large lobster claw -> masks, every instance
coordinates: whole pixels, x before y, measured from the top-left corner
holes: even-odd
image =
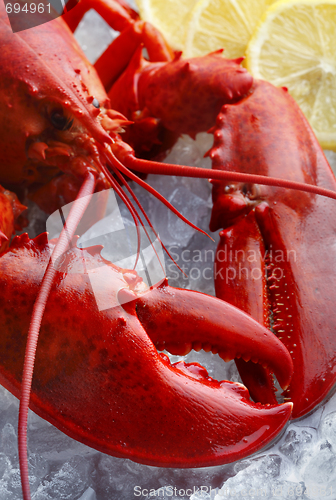
[[[170,288],[165,281],[156,289],[143,292],[143,282],[134,271],[119,268],[101,258],[99,246],[83,250],[73,247],[64,255],[53,285],[43,319],[37,352],[30,408],[72,437],[103,452],[152,465],[188,467],[215,465],[239,459],[260,448],[275,437],[291,415],[292,403],[265,406],[250,402],[248,391],[242,385],[225,381],[219,382],[210,378],[205,369],[196,363],[172,365],[166,356],[158,353],[155,347],[183,354],[194,348],[217,351],[223,359],[239,356],[261,362],[274,372],[284,388],[289,384],[293,367],[289,352],[273,334],[244,313],[220,300],[195,292]],[[0,315],[2,319],[0,345],[0,380],[14,395],[19,395],[26,337],[31,311],[44,271],[49,260],[51,245],[43,234],[33,240],[24,235],[15,238],[10,248],[0,259]],[[111,288],[106,293],[112,307],[103,311],[98,310],[89,275],[100,266],[108,266],[111,277]],[[84,258],[86,274],[81,272]]]
[[[217,261],[217,276],[224,277],[228,269],[242,279],[234,280],[217,279],[216,294],[249,313],[260,322],[272,320],[272,327],[291,353],[294,364],[294,373],[290,386],[283,395],[294,403],[293,418],[301,417],[315,408],[334,387],[336,379],[335,363],[336,339],[334,332],[336,319],[333,294],[335,279],[335,250],[334,237],[336,229],[333,202],[324,197],[279,188],[238,183],[216,183],[213,190],[214,208],[211,220],[211,230],[223,229],[217,255],[225,254],[227,248],[238,257],[232,262],[225,258]],[[242,173],[253,173],[270,177],[278,176],[296,182],[304,182],[314,187],[336,190],[335,178],[320,147],[299,107],[285,89],[277,88],[265,81],[255,81],[252,93],[238,105],[228,105],[223,107],[214,130],[215,143],[209,154],[213,160],[213,168]],[[255,401],[263,401],[269,376],[260,369],[256,378],[254,367],[246,363],[241,374]],[[260,279],[254,279],[255,272],[259,273]],[[323,234],[323,246],[318,236]],[[253,261],[245,257],[254,255]]]

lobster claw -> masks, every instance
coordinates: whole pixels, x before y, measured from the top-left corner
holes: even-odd
[[[30,406],[34,411],[73,438],[106,453],[151,465],[189,467],[215,465],[236,460],[259,449],[276,436],[290,417],[293,404],[265,405],[250,402],[248,391],[242,385],[225,381],[219,382],[209,377],[205,369],[196,363],[171,364],[167,357],[158,353],[156,347],[184,354],[193,347],[200,349],[206,333],[207,349],[217,350],[222,358],[240,356],[260,362],[274,371],[284,388],[289,384],[293,367],[289,352],[273,334],[244,313],[218,299],[195,292],[170,288],[165,282],[156,289],[143,292],[143,281],[132,271],[118,268],[101,257],[99,246],[83,250],[73,247],[64,255],[46,306],[37,351]],[[10,248],[0,259],[0,316],[3,320],[0,342],[0,380],[15,396],[20,393],[22,364],[31,309],[50,256],[52,244],[47,242],[46,234],[30,240],[26,234],[14,239]],[[105,293],[111,305],[109,309],[98,311],[89,274],[100,266],[108,266],[111,286]],[[79,272],[84,261],[87,274]],[[9,310],[16,310],[16,317],[9,316]],[[120,294],[124,300],[117,300]]]
[[[205,369],[197,363],[186,364],[182,362],[170,366],[169,381],[165,380],[165,400],[167,404],[160,416],[154,415],[165,423],[171,434],[174,461],[166,461],[165,466],[192,467],[221,464],[237,460],[259,449],[276,435],[290,416],[291,408],[287,403],[283,405],[263,405],[251,403],[248,390],[240,384],[226,381],[217,382],[210,377]],[[273,334],[240,310],[216,298],[188,290],[172,288],[165,282],[157,288],[141,296],[136,302],[136,313],[147,334],[158,349],[165,349],[173,354],[185,354],[192,349],[211,351],[227,361],[236,357],[260,363],[275,373],[281,386],[285,388],[291,378],[292,361],[282,344],[273,342],[277,339]],[[170,406],[169,396],[173,390],[174,398]],[[182,372],[185,376],[176,378],[176,372]]]

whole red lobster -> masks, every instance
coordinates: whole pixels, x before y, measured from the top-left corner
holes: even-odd
[[[82,262],[83,254],[74,246],[67,248],[87,203],[83,196],[112,185],[137,221],[139,215],[120,187],[124,175],[146,185],[130,171],[188,175],[291,187],[336,198],[336,194],[314,185],[232,172],[200,171],[191,167],[176,167],[138,159],[134,154],[150,156],[183,132],[194,134],[209,127],[224,104],[237,110],[256,93],[252,78],[239,65],[240,61],[227,61],[218,53],[185,62],[177,55],[171,60],[171,52],[154,28],[136,20],[132,12],[111,1],[93,3],[116,28],[124,31],[96,64],[106,86],[111,87],[108,98],[94,71],[80,52],[62,19],[16,34],[11,32],[2,3],[0,12],[2,52],[0,58],[2,68],[0,114],[3,127],[1,157],[3,167],[0,178],[5,187],[24,188],[43,209],[50,212],[70,201],[79,198],[54,249],[43,234],[33,241],[24,235],[16,238],[0,259],[3,317],[9,314],[8,306],[14,296],[17,317],[3,329],[1,371],[1,381],[15,394],[20,395],[22,365],[29,322],[30,330],[24,371],[19,431],[24,498],[29,498],[25,435],[26,419],[38,332],[43,318],[30,407],[70,435],[105,452],[157,465],[202,466],[235,460],[261,447],[279,432],[291,413],[291,404],[263,406],[249,402],[247,389],[235,384],[213,381],[198,364],[171,366],[166,358],[158,355],[153,345],[181,354],[202,346],[228,359],[237,357],[258,362],[273,370],[285,389],[291,377],[291,359],[283,345],[267,329],[224,302],[195,293],[169,288],[167,283],[145,294],[136,274],[104,262],[97,248],[87,249],[85,257],[86,268],[109,265],[131,300],[123,304],[116,303],[116,290],[111,286],[114,308],[103,314],[96,311],[87,276],[59,272],[51,263],[59,258],[72,268]],[[82,2],[64,16],[73,30],[91,3]],[[142,60],[141,42],[146,44],[152,64]],[[231,213],[238,208],[232,197],[222,201]],[[250,203],[243,199],[244,207],[236,217],[245,215]],[[57,55],[46,44],[51,38],[57,46]],[[127,144],[121,138],[122,128],[127,126]],[[219,162],[221,153],[213,149],[210,155]],[[225,133],[216,129],[215,138],[219,142]],[[224,147],[223,166],[230,160]],[[190,93],[197,95],[197,106],[190,100]],[[324,384],[326,392],[330,386],[331,375]],[[240,336],[246,324],[249,333]],[[21,289],[25,282],[30,295]],[[224,124],[220,113],[217,125]],[[33,320],[28,320],[34,304]],[[183,119],[186,106],[189,119]],[[274,402],[273,392],[269,390],[269,398]],[[173,82],[165,89],[163,82]],[[10,349],[15,341],[15,354]]]

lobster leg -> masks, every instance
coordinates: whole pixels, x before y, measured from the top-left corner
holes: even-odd
[[[7,241],[8,243],[8,238],[1,230],[0,232],[0,251],[2,251],[2,247],[4,250],[4,245]]]
[[[169,61],[173,59],[173,51],[165,41],[162,35],[155,27],[148,23],[138,20],[138,16],[126,3],[119,0],[80,0],[78,3],[77,0],[69,5],[69,11],[63,15],[64,20],[66,21],[72,31],[74,31],[85,14],[88,10],[93,9],[115,30],[121,32],[119,36],[115,39],[95,63],[95,67],[107,91],[126,68],[137,48],[142,44],[146,47],[150,61]]]
[[[126,69],[132,58],[139,46],[145,46],[147,50],[150,61],[156,62],[165,61],[169,61],[173,59],[173,52],[166,43],[161,34],[156,28],[148,23],[141,21],[135,21],[122,32],[109,46],[96,62],[94,65],[106,90],[109,91],[112,86]]]
[[[138,15],[133,9],[131,9],[127,3],[121,0],[70,0],[67,4],[66,11],[62,16],[72,31],[74,32],[80,22],[86,13],[91,9],[96,10],[107,23],[116,30],[121,32],[134,20],[140,19]]]
[[[141,43],[144,23],[141,21],[137,21],[126,28],[109,46],[96,62],[95,68],[107,92],[113,84],[125,70],[134,53]]]
[[[258,322],[269,328],[270,324],[269,317],[270,312],[269,308],[266,283],[265,254],[265,248],[260,231],[255,219],[255,214],[252,210],[247,216],[241,219],[235,224],[220,232],[220,241],[218,245],[214,267],[215,271],[215,284],[216,296],[232,304],[251,315]],[[268,370],[261,366],[240,359],[235,361],[243,382],[248,388],[253,400],[261,402],[276,402],[273,380]],[[210,224],[216,231],[216,217],[214,213]]]
[[[122,32],[109,46],[96,62],[94,66],[106,90],[109,91],[112,86],[126,69],[137,49],[141,46],[145,46],[148,52],[149,59],[152,61],[170,61],[173,57],[172,51],[163,38],[159,31],[148,23],[141,21],[135,21]]]

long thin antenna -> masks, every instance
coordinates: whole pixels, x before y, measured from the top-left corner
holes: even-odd
[[[30,492],[27,449],[27,427],[28,413],[37,345],[42,320],[46,305],[54,279],[56,273],[56,269],[53,264],[66,251],[80,221],[90,201],[95,188],[95,178],[92,173],[88,173],[86,178],[71,209],[65,225],[56,244],[44,275],[38,295],[35,302],[28,334],[25,355],[22,380],[18,430],[18,445],[22,490],[24,500],[31,500]]]
[[[145,160],[139,159],[131,155],[127,155],[124,159],[124,162],[127,167],[139,172],[165,175],[172,175],[197,178],[203,178],[236,182],[250,183],[297,190],[336,199],[336,191],[334,191],[311,184],[297,182],[286,179],[277,178],[260,175],[214,169],[205,169],[201,168],[163,163],[153,161],[149,162]]]

